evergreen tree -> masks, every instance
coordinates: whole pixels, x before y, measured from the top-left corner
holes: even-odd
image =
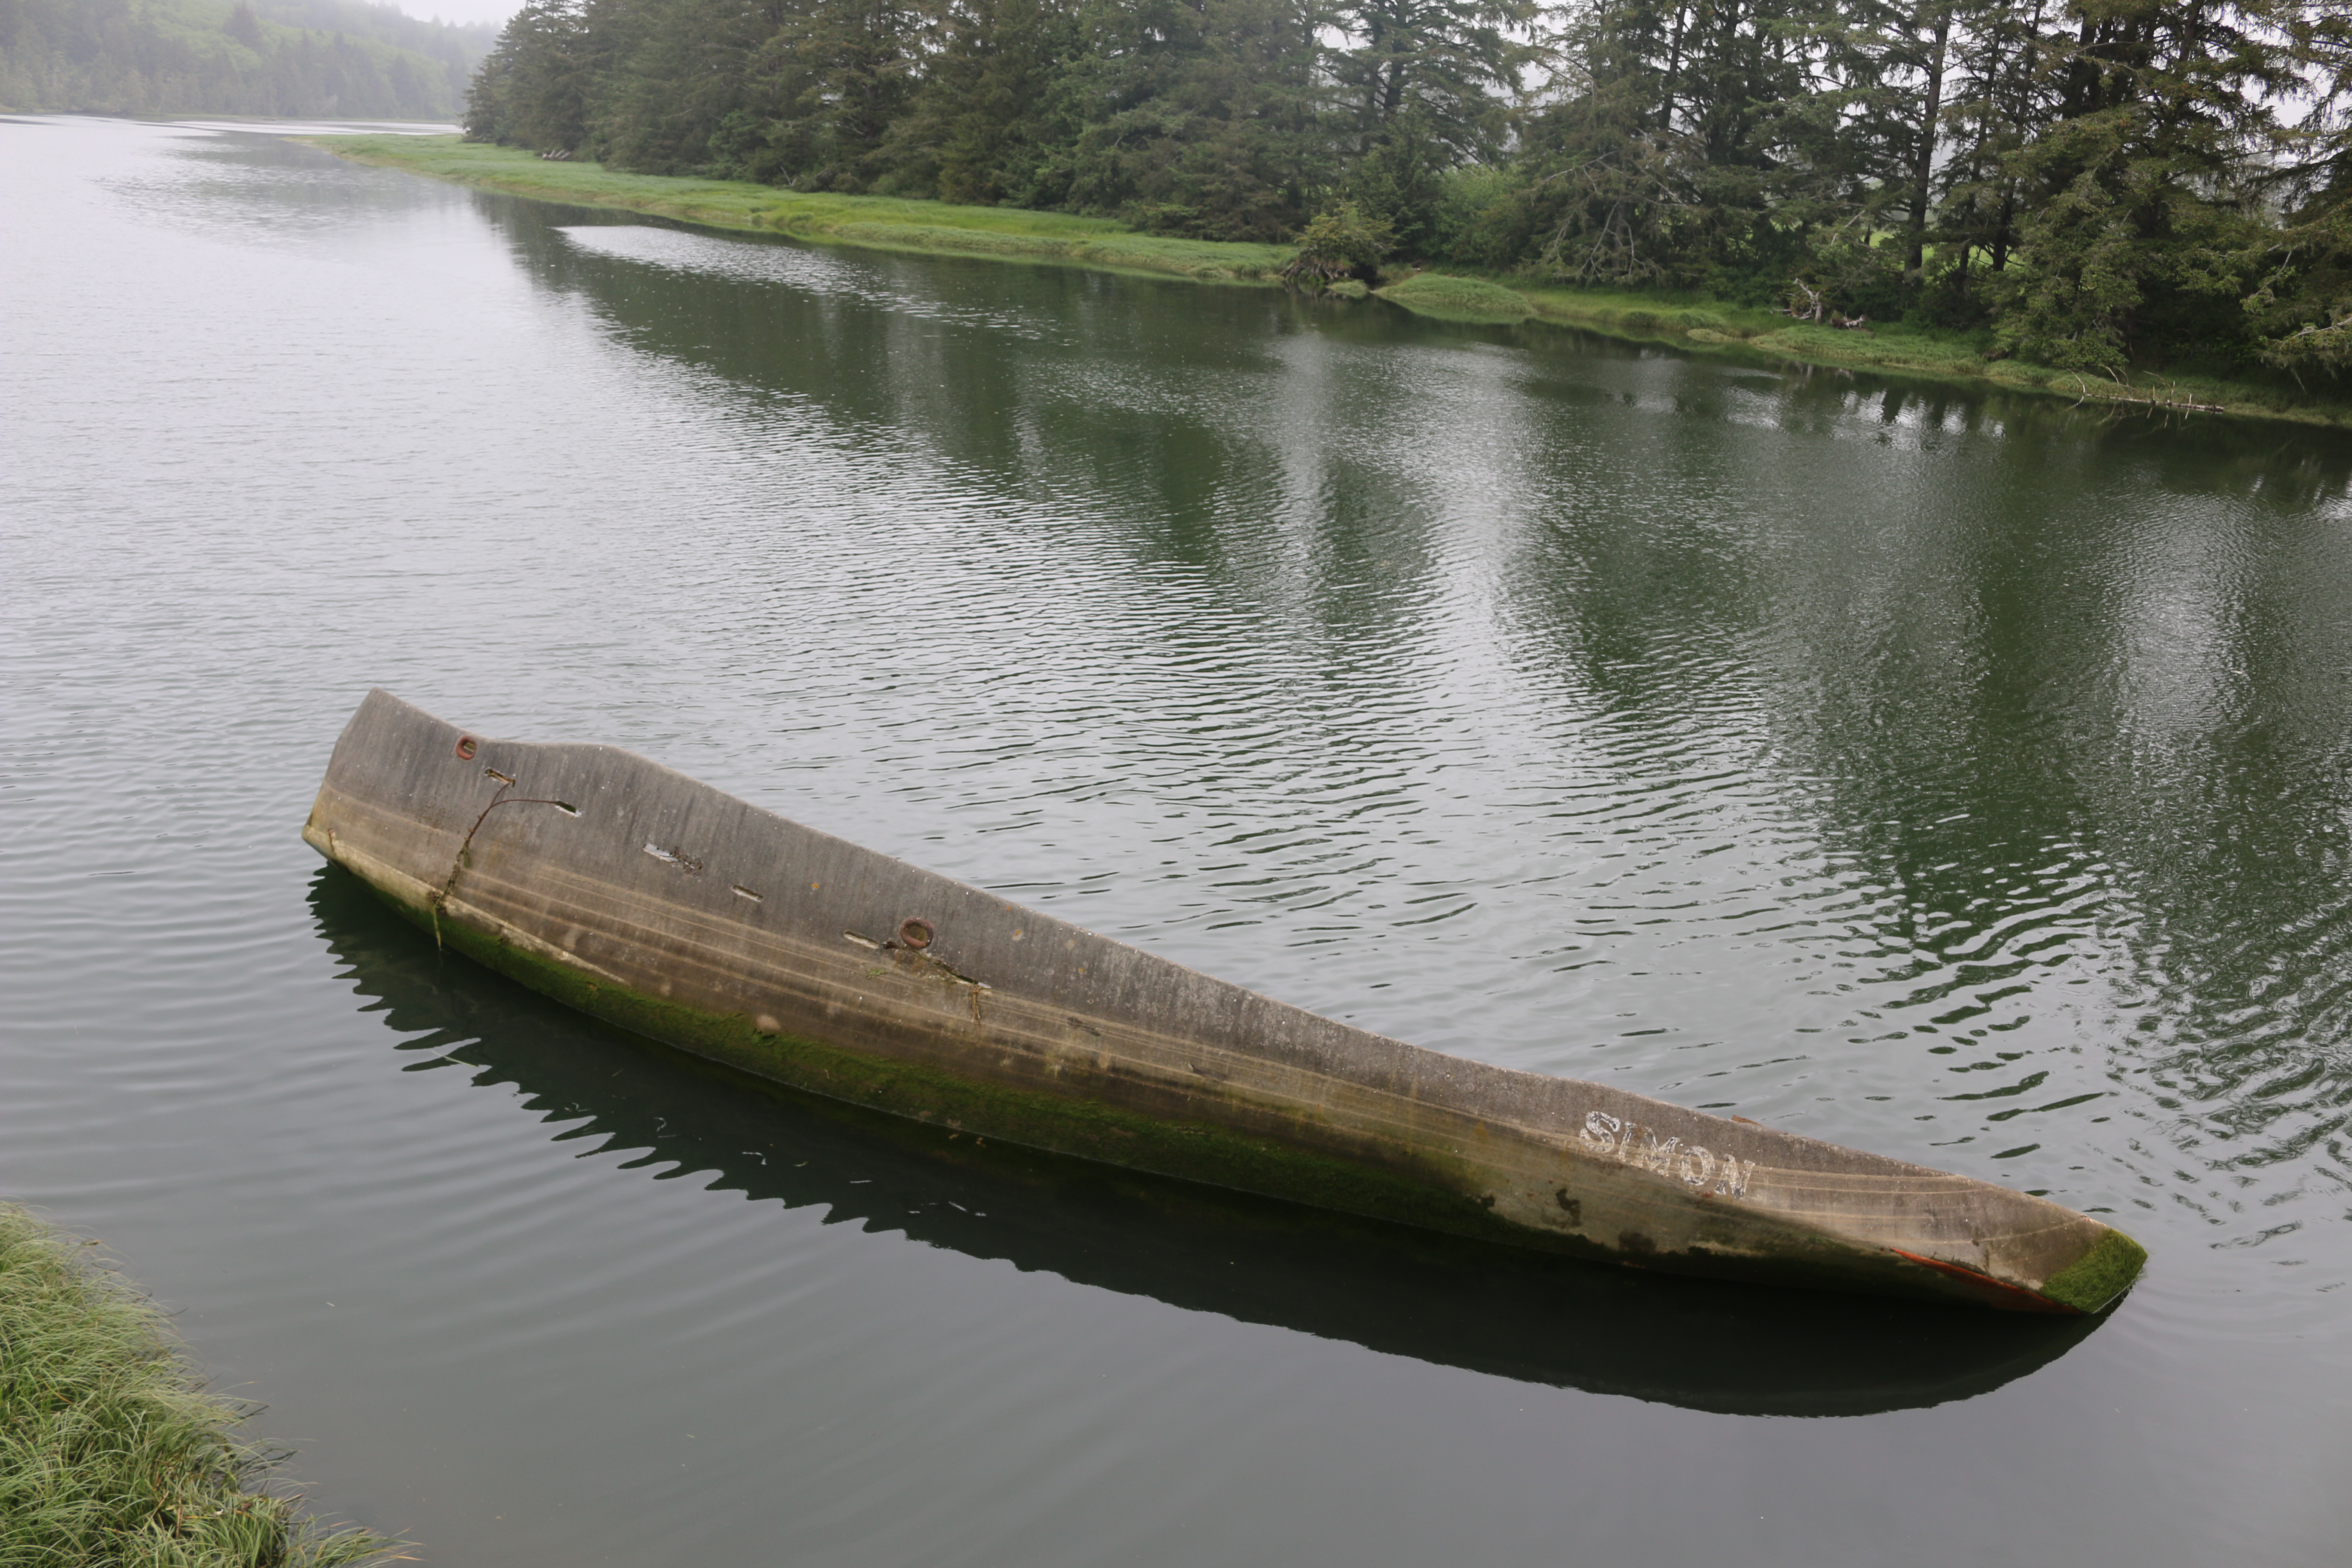
[[[240,2],[232,11],[224,29],[229,36],[257,54],[265,47],[264,37],[259,21],[250,5]]]
[[[742,125],[773,112],[772,83],[758,68],[760,47],[779,31],[790,14],[783,0],[603,0],[607,16],[592,19],[589,69],[598,76],[589,123],[593,149],[599,156],[625,167],[656,174],[697,173],[740,165],[747,149],[739,145]]]
[[[759,63],[778,107],[763,122],[739,121],[730,133],[742,150],[733,160],[751,177],[791,183],[800,189],[864,191],[885,169],[883,149],[892,128],[903,115],[921,68],[927,16],[919,0],[813,0],[786,17],[761,50]]]
[[[2281,152],[2272,164],[2273,198],[2287,218],[2282,229],[2263,237],[2259,287],[2242,302],[2257,336],[2257,358],[2302,376],[2312,372],[2335,376],[2352,364],[2352,9],[2331,6],[2296,17],[2291,34],[2294,62],[2306,100],[2304,118],[2281,137]]]
[[[2248,292],[2245,255],[2252,239],[2260,193],[2255,174],[2280,145],[2274,102],[2296,84],[2277,8],[2270,0],[2076,0],[2072,34],[2041,41],[2055,116],[2005,162],[2020,181],[2026,216],[2017,238],[2032,261],[2026,276],[2011,278],[2001,301],[2000,341],[2014,353],[2056,366],[2107,371],[2189,347],[2231,349],[2244,341],[2242,316],[2231,307]]]
[[[587,141],[594,73],[592,51],[594,45],[584,0],[530,0],[511,18],[473,80],[463,124],[467,138],[536,149],[571,151]]]
[[[0,106],[26,111],[89,110],[115,113],[196,113],[446,119],[463,99],[467,72],[491,45],[491,30],[425,22],[356,0],[238,0],[233,6],[199,0],[0,0]]]
[[[1509,142],[1509,101],[1538,52],[1529,35],[1537,15],[1536,0],[1338,0],[1328,15],[1347,39],[1328,63],[1352,146],[1347,193],[1368,214],[1394,226],[1396,248],[1409,256],[1423,254],[1434,236],[1444,174],[1454,164],[1499,157]]]
[[[1569,34],[1561,95],[1539,112],[1529,134],[1528,162],[1555,216],[1543,255],[1562,275],[1578,280],[1711,286],[1744,293],[1747,275],[1769,275],[1771,292],[1804,255],[1804,234],[1822,220],[1821,168],[1804,156],[1805,144],[1836,145],[1836,103],[1816,91],[1812,62],[1791,43],[1802,19],[1773,0],[1712,0],[1663,8],[1606,0],[1585,14]]]
[[[1331,183],[1339,168],[1319,79],[1315,13],[1294,0],[1098,0],[1079,16],[1080,50],[1058,85],[1064,123],[1079,128],[1040,171],[1039,193],[1081,210],[1124,214],[1160,232],[1233,239],[1286,239],[1305,221],[1313,197]]]
[[[1074,17],[1059,0],[944,0],[933,20],[924,73],[902,119],[893,127],[884,156],[889,165],[887,188],[961,203],[990,205],[1033,190],[1060,125],[1054,111],[1055,86],[1075,44]]]

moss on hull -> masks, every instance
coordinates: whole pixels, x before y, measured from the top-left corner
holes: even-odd
[[[791,1087],[910,1119],[1080,1157],[1494,1242],[1601,1259],[1614,1255],[1574,1237],[1546,1236],[1498,1219],[1461,1189],[1461,1178],[1402,1159],[1385,1165],[1349,1160],[1210,1124],[1158,1118],[1094,1099],[1024,1090],[950,1073],[929,1066],[852,1052],[789,1033],[762,1032],[747,1016],[712,1014],[606,983],[446,918],[436,921],[399,900],[386,900],[460,952],[561,1003],[627,1029]]]
[[[2045,1282],[2040,1294],[2084,1313],[2099,1312],[2121,1297],[2137,1279],[2147,1258],[2145,1247],[2119,1230],[2110,1230],[2081,1258]]]
[[[1951,1300],[1943,1275],[1880,1250],[1821,1238],[1783,1237],[1774,1252],[1650,1251],[1646,1243],[1612,1247],[1570,1234],[1531,1229],[1495,1215],[1473,1172],[1439,1167],[1423,1157],[1349,1155],[1202,1121],[1158,1115],[1091,1096],[1043,1092],[976,1079],[928,1065],[848,1050],[786,1031],[763,1031],[747,1015],[711,1013],[612,984],[377,889],[381,897],[450,948],[573,1009],[772,1082],[909,1120],[1102,1163],[1499,1245],[1594,1261],[1790,1286]]]

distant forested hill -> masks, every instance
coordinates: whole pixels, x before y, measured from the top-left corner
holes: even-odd
[[[419,21],[387,5],[364,5],[353,0],[0,0],[0,106],[19,110],[237,114],[350,119],[449,119],[462,105],[467,78],[493,42],[496,29]]]

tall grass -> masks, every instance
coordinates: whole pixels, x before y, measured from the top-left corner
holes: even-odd
[[[0,1568],[336,1568],[378,1560],[399,1544],[356,1530],[320,1531],[301,1516],[297,1500],[260,1489],[279,1456],[233,1435],[251,1408],[208,1393],[161,1310],[100,1268],[90,1247],[40,1224],[20,1207],[0,1203]]]

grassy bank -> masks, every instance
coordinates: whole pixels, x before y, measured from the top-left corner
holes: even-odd
[[[320,1532],[301,1519],[295,1500],[258,1490],[276,1458],[233,1435],[247,1409],[206,1392],[159,1309],[98,1268],[91,1247],[39,1224],[20,1208],[0,1203],[0,1563],[54,1568],[326,1568],[377,1561],[396,1543],[357,1531]]]
[[[585,162],[548,162],[529,152],[463,142],[455,137],[378,136],[317,137],[311,143],[343,157],[528,197],[646,213],[714,227],[887,249],[1048,262],[1223,282],[1269,281],[1293,254],[1291,247],[1188,240],[1139,235],[1117,223],[1055,213],[884,197],[799,193],[744,181],[629,174]]]
[[[1516,289],[1537,317],[1619,336],[1670,342],[1701,353],[1723,353],[1827,367],[1979,384],[2107,405],[2191,414],[2222,414],[2352,427],[2352,389],[2320,387],[2305,390],[2290,382],[2139,371],[2122,381],[2008,359],[1989,358],[1990,335],[1889,323],[1863,331],[1798,321],[1768,311],[1685,296],[1524,286]]]
[[[1218,282],[1271,284],[1295,252],[1290,247],[1175,239],[1138,234],[1113,221],[1054,213],[884,197],[797,193],[749,182],[629,174],[579,162],[547,162],[528,152],[433,136],[320,136],[312,144],[352,160],[539,199],[635,211],[715,227],[887,249],[1048,262]],[[2100,405],[2190,414],[2229,414],[2352,427],[2352,396],[2336,390],[2208,375],[2138,373],[2124,381],[1990,357],[1985,335],[1894,324],[1849,331],[1701,298],[1545,286],[1519,277],[1421,273],[1377,291],[1391,303],[1444,320],[1496,322],[1541,321],[1707,353],[1990,385]],[[1360,286],[1346,283],[1334,292],[1360,297]]]

